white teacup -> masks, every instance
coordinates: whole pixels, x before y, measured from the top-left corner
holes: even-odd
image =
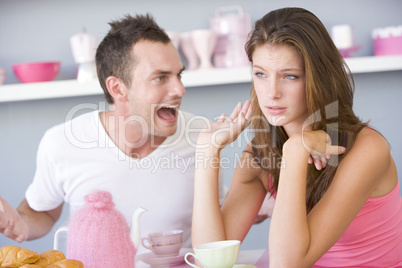
[[[200,262],[204,268],[232,268],[235,264],[237,260],[239,252],[240,246],[240,240],[227,240],[225,241],[220,241],[203,244],[193,248],[195,253],[196,254],[190,253],[185,254],[185,259],[186,263],[193,267],[200,268],[189,261],[187,257],[192,256]]]
[[[141,242],[144,247],[150,250],[156,255],[163,257],[170,256],[176,256],[179,254],[182,244],[182,236],[183,230],[168,230],[170,231],[157,232],[149,234],[148,237],[142,238]]]

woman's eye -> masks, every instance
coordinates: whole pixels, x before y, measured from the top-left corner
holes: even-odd
[[[286,75],[285,78],[288,79],[293,80],[299,78],[297,76],[293,75]]]
[[[264,74],[260,72],[256,72],[255,75],[256,76],[260,78],[265,76],[264,75]]]

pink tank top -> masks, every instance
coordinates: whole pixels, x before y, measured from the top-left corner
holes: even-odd
[[[313,267],[317,268],[324,267],[329,267],[333,268],[340,267],[374,267],[389,268],[402,267],[402,199],[400,194],[399,181],[394,190],[388,194],[384,196],[376,198],[369,198],[356,217],[342,236],[335,244]]]

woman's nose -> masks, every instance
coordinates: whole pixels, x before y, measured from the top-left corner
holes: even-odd
[[[272,79],[269,84],[268,95],[269,97],[273,99],[277,99],[281,97],[281,95],[282,95],[280,86],[277,80],[276,79]]]

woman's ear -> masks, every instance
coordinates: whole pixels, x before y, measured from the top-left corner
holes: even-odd
[[[113,98],[116,101],[123,102],[128,100],[128,92],[126,87],[124,83],[118,78],[114,76],[109,76],[106,80],[106,85],[109,93]]]

